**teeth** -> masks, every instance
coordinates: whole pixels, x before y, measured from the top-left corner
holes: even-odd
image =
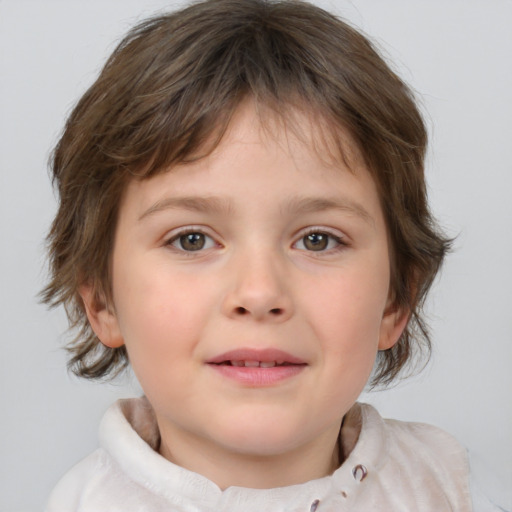
[[[267,361],[263,362],[252,360],[247,361],[239,360],[231,360],[230,362],[231,366],[238,367],[244,367],[257,368],[255,367],[270,368],[274,367],[281,363],[274,361]]]

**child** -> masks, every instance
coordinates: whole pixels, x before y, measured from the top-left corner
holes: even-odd
[[[426,143],[425,128],[411,93],[361,34],[321,9],[297,1],[205,0],[176,13],[150,20],[135,28],[116,49],[97,80],[73,110],[53,157],[54,179],[60,194],[60,206],[49,236],[52,277],[43,297],[51,305],[63,304],[78,334],[70,347],[70,366],[82,377],[99,378],[118,373],[130,362],[146,397],[120,402],[107,411],[100,428],[101,448],[73,468],[53,491],[46,511],[320,511],[472,511],[466,453],[452,437],[433,427],[381,419],[375,408],[355,402],[371,376],[373,385],[391,383],[411,361],[416,351],[430,347],[420,308],[450,243],[436,228],[426,201],[423,165]]]

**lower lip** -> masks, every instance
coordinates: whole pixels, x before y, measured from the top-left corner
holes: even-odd
[[[269,368],[255,367],[239,367],[235,366],[210,364],[208,365],[223,376],[248,386],[255,387],[261,387],[270,386],[291,378],[299,374],[305,369],[306,365],[295,365],[277,366]]]

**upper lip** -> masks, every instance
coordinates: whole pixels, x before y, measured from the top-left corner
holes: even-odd
[[[278,364],[290,364],[303,365],[307,363],[304,360],[298,357],[281,350],[271,348],[259,349],[242,348],[229,351],[216,356],[206,361],[209,364],[219,364],[231,361],[242,361],[275,362]]]

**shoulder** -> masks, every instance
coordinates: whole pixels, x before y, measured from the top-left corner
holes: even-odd
[[[382,418],[372,406],[365,404],[361,404],[363,420],[363,430],[362,435],[366,434],[372,437],[378,437],[383,444],[382,449],[386,450],[386,458],[390,460],[400,460],[404,463],[413,464],[416,460],[423,466],[431,464],[437,467],[443,463],[449,466],[451,470],[460,469],[466,476],[469,471],[469,466],[466,448],[461,445],[455,437],[440,428],[429,424],[416,422],[407,422],[398,420]]]
[[[157,440],[155,433],[157,428],[144,399],[131,399],[116,402],[105,412],[99,428],[99,436],[100,448],[73,467],[58,483],[50,496],[45,512],[95,512],[111,510],[163,511],[169,509],[167,495],[168,484],[176,475],[177,470],[156,452],[153,445]]]
[[[99,428],[100,447],[69,470],[60,480],[50,495],[45,512],[71,512],[77,510],[108,510],[107,505],[125,495],[123,488],[129,487],[129,479],[125,474],[125,469],[116,457],[116,451],[130,453],[134,451],[134,440],[144,444],[135,434],[131,432],[131,427],[122,412],[122,401],[117,401],[105,412]]]
[[[444,463],[453,469],[459,466],[464,473],[468,474],[469,466],[466,448],[460,444],[455,437],[440,428],[426,423],[408,422],[390,419],[383,419],[385,433],[390,449],[389,454],[392,458],[407,456],[409,459],[412,453],[416,455],[413,459],[418,459],[421,454],[422,464],[431,463],[437,466]]]
[[[45,512],[58,512],[78,510],[80,501],[84,495],[90,492],[91,486],[98,477],[101,477],[102,469],[105,465],[105,455],[102,450],[98,449],[73,467],[62,477],[53,490],[48,500]]]
[[[447,432],[430,424],[400,421],[389,419],[381,419],[387,440],[389,458],[396,467],[404,468],[412,475],[421,475],[424,481],[443,489],[444,493],[460,503],[467,503],[467,508],[456,508],[453,510],[471,510],[475,512],[496,512],[501,509],[495,505],[481,492],[472,470],[472,461],[467,449],[453,436]],[[372,415],[377,412],[373,410],[367,412]]]
[[[472,509],[469,485],[469,464],[466,449],[451,435],[439,428],[427,424],[401,421],[382,418],[372,406],[361,404],[362,427],[359,438],[350,458],[354,458],[353,464],[362,464],[368,471],[368,484],[373,481],[372,490],[381,496],[387,496],[390,506],[394,507],[408,503],[416,510],[455,510],[468,511]]]

